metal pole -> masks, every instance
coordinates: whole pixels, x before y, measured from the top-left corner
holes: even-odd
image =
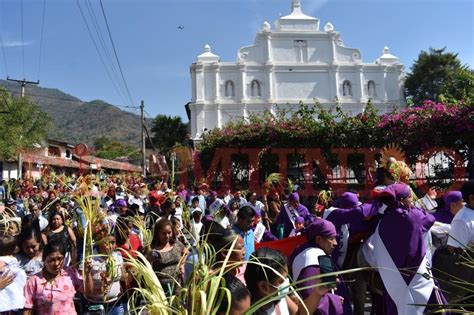
[[[177,152],[172,151],[170,156],[172,164],[171,181],[171,190],[174,190],[175,167],[176,153]]]
[[[22,98],[25,97],[25,92],[27,83],[28,84],[32,84],[37,85],[39,84],[39,80],[35,81],[37,82],[29,81],[27,81],[24,77],[23,80],[13,79],[9,78],[9,76],[7,76],[7,80],[19,83],[21,86],[21,96]],[[18,156],[18,179],[21,179],[23,174],[22,173],[22,160],[21,151]]]
[[[142,163],[142,174],[145,178],[146,176],[146,165],[145,146],[145,128],[144,109],[144,102],[142,99],[140,107],[141,113],[141,143]]]

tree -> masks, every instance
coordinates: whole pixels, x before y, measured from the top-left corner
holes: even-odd
[[[160,150],[160,153],[167,155],[171,149],[176,143],[181,144],[185,139],[185,137],[188,132],[188,124],[183,122],[179,116],[173,116],[175,117],[160,114],[156,116],[152,123],[153,124],[151,130],[153,134],[152,139],[153,144]]]
[[[138,149],[114,139],[111,139],[105,136],[97,138],[94,142],[94,146],[96,150],[96,156],[100,158],[108,159],[112,160],[116,158],[126,156],[133,160],[139,158],[140,154]]]
[[[0,160],[14,159],[21,150],[43,142],[52,126],[52,120],[47,114],[41,111],[40,107],[28,98],[19,97],[14,99],[5,89],[0,87]]]
[[[473,71],[466,66],[461,64],[457,54],[450,52],[445,52],[446,48],[438,49],[430,48],[428,52],[422,51],[412,67],[411,72],[406,78],[405,85],[408,101],[416,105],[422,105],[424,100],[441,101],[445,99],[468,100],[474,96],[474,76]]]

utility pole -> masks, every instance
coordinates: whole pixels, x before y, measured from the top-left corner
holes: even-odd
[[[21,84],[21,97],[25,97],[25,92],[26,86],[27,84],[31,84],[38,85],[39,84],[39,80],[35,81],[37,82],[29,81],[27,81],[24,77],[23,80],[12,79],[7,76],[7,80],[10,81],[16,82]]]
[[[32,84],[37,85],[39,84],[39,80],[35,81],[37,82],[29,81],[27,81],[24,77],[23,80],[12,79],[7,76],[7,80],[10,81],[16,82],[21,84],[21,96],[22,98],[25,97],[25,92],[27,83],[28,84]],[[21,179],[22,177],[22,160],[21,151],[18,156],[18,179]]]
[[[142,160],[142,164],[143,176],[146,177],[146,164],[145,145],[145,127],[144,108],[144,102],[142,99],[140,107],[141,113],[141,142]]]

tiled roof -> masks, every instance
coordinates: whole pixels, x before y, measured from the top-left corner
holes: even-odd
[[[73,156],[74,159],[68,159],[50,156],[46,156],[32,152],[25,152],[21,154],[23,163],[32,163],[39,164],[56,166],[60,167],[80,169],[90,169],[90,164],[96,164],[97,168],[130,172],[140,172],[142,171],[141,167],[128,163],[119,162],[100,158],[93,156],[85,156],[81,157],[74,155]]]
[[[25,163],[33,163],[46,165],[59,166],[59,167],[89,169],[89,163],[80,163],[76,161],[71,159],[67,159],[56,157],[52,157],[40,155],[32,153],[22,153],[22,161]]]
[[[97,164],[97,168],[116,170],[131,172],[140,172],[142,171],[141,167],[138,166],[133,164],[104,159],[93,156],[86,156],[80,157],[74,154],[74,158],[85,163],[92,164]]]

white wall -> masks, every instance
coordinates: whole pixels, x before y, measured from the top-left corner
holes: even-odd
[[[17,179],[18,177],[18,163],[16,162],[2,162],[3,166],[3,171],[2,176],[4,180],[12,179]]]
[[[370,96],[374,105],[383,113],[392,108],[394,103],[404,107],[404,101],[400,93],[403,83],[403,67],[394,56],[394,66],[381,63],[363,63],[359,49],[344,47],[339,33],[332,31],[327,32],[317,31],[309,21],[304,22],[296,20],[284,20],[286,31],[264,31],[257,33],[254,45],[242,47],[237,54],[237,62],[221,62],[218,56],[214,55],[210,58],[198,57],[198,63],[191,65],[192,90],[193,98],[191,104],[191,130],[193,138],[200,137],[204,128],[210,129],[223,126],[229,121],[241,117],[247,117],[251,113],[261,113],[276,103],[282,108],[294,109],[300,100],[310,105],[316,98],[322,105],[335,106],[335,96],[343,110],[352,115],[360,113],[369,99],[368,90],[368,81],[374,81],[376,89],[375,97]],[[260,97],[251,96],[251,81],[257,79],[260,83]],[[228,79],[234,83],[234,97],[225,97],[225,83]],[[352,95],[343,95],[343,83],[346,80],[350,81]],[[299,44],[294,41],[304,41]]]

